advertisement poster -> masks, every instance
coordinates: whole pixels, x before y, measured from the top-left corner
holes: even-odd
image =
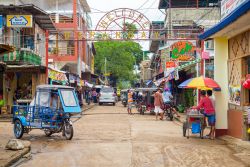
[[[240,102],[241,98],[240,100],[241,92],[241,85],[229,85],[229,103],[237,105],[240,105]]]
[[[194,46],[192,42],[186,41],[180,41],[173,43],[170,48],[171,48],[171,57],[173,60],[184,61],[190,61],[194,60],[196,55],[195,56],[196,52],[195,49],[197,48]]]

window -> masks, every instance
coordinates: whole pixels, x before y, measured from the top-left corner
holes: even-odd
[[[72,106],[77,106],[76,100],[74,94],[72,90],[61,90],[62,100],[63,98],[64,105],[70,107],[68,106],[74,107]]]
[[[101,92],[109,93],[107,92],[114,92],[113,88],[103,88],[102,87]]]

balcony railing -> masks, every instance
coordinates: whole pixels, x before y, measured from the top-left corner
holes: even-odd
[[[65,56],[74,56],[75,51],[74,49],[76,48],[72,47],[57,47],[59,48],[55,47],[51,47],[50,49],[49,47],[49,53],[50,55]]]
[[[37,65],[41,65],[41,61],[42,61],[41,57],[39,55],[35,54],[32,52],[31,51],[17,50],[17,51],[6,54],[5,54],[2,56],[0,56],[0,61],[5,62],[7,64],[20,64],[18,65],[24,64]]]

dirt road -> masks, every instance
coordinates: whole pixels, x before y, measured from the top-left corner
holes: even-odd
[[[131,167],[129,166],[138,167],[180,167],[184,166],[191,167],[201,166],[222,167],[236,167],[247,166],[233,155],[233,153],[222,141],[216,140],[200,139],[197,137],[192,137],[189,139],[182,137],[182,129],[178,122],[160,121],[156,121],[153,115],[138,115],[137,113],[133,115],[127,115],[125,108],[119,105],[116,106],[97,106],[93,109],[88,111],[79,121],[74,124],[74,128],[75,132],[73,140],[67,142],[61,135],[56,134],[49,138],[45,137],[42,131],[36,130],[32,131],[29,135],[26,135],[22,138],[32,141],[32,159],[21,164],[22,167],[41,166],[53,167],[60,166],[80,167],[84,166],[89,167]],[[9,132],[6,132],[6,135],[12,135],[11,126],[6,123],[6,127],[8,126]]]

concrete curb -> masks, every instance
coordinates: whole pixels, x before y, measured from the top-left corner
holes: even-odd
[[[30,148],[24,148],[24,149],[17,152],[17,154],[16,154],[10,158],[7,162],[5,162],[2,164],[0,164],[0,167],[6,167],[10,166],[16,162],[20,159],[25,155],[30,152]]]
[[[235,149],[237,150],[235,151],[250,150],[250,142],[248,141],[244,141],[240,139],[235,138],[230,136],[224,135],[226,136],[222,136],[217,139],[219,139],[226,142],[226,144]]]

